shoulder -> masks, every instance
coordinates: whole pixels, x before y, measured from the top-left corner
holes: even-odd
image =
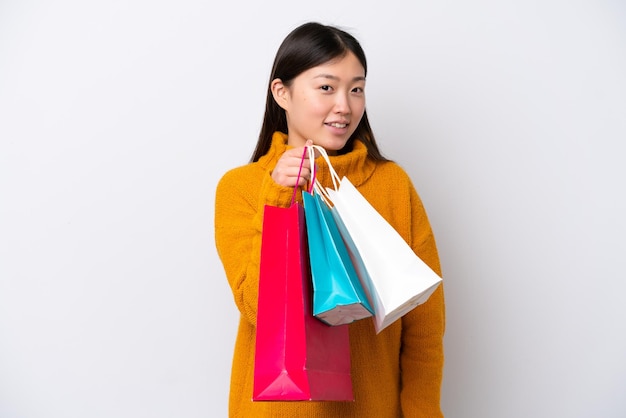
[[[254,182],[254,180],[261,177],[264,170],[260,167],[258,163],[249,163],[244,165],[229,169],[220,178],[217,186],[218,190],[226,188],[229,189],[234,187],[238,188]]]
[[[377,193],[379,199],[386,199],[397,204],[403,204],[402,202],[410,206],[422,206],[421,198],[412,179],[404,167],[393,161],[376,162],[376,167],[371,176],[364,190],[367,194]]]
[[[254,206],[262,180],[266,174],[264,169],[257,163],[248,163],[248,164],[232,168],[225,172],[219,180],[216,187],[215,192],[216,205],[221,206],[229,206],[241,204]]]
[[[408,178],[408,175],[405,169],[395,161],[388,160],[386,161],[377,162],[377,165],[376,169],[386,172],[392,175],[396,175],[403,178]]]
[[[404,168],[394,161],[382,161],[380,162],[376,162],[376,167],[372,175],[372,180],[387,182],[394,184],[400,184],[412,186],[412,182],[410,177]]]
[[[401,201],[405,202],[410,200],[415,191],[412,181],[405,169],[397,163],[392,161],[376,161],[374,167],[366,181],[359,185],[357,187],[366,198],[371,201],[380,201],[390,205]]]

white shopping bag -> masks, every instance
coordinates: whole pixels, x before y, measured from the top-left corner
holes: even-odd
[[[345,176],[340,182],[339,190],[327,189],[334,206],[333,212],[341,233],[351,254],[355,268],[374,307],[375,313],[374,317],[376,332],[378,333],[405,314],[428,299],[442,281],[441,277],[417,256],[410,247],[391,225],[375,210]]]
[[[323,149],[318,149],[319,153],[324,156],[329,166],[336,188],[326,188],[327,195],[333,204],[332,212],[349,252],[358,275],[374,309],[374,324],[377,333],[428,299],[442,281],[441,277],[419,258],[398,232],[374,208],[346,177],[339,179]]]

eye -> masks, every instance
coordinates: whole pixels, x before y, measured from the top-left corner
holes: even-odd
[[[356,87],[352,89],[353,94],[354,93],[358,93],[360,94],[364,93],[364,88],[362,87]]]
[[[321,90],[326,91],[328,92],[332,90],[332,87],[328,85],[322,85],[320,88]]]

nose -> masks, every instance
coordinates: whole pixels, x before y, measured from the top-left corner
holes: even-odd
[[[340,93],[335,96],[336,100],[335,101],[334,112],[338,114],[345,115],[350,115],[351,111],[348,93]]]

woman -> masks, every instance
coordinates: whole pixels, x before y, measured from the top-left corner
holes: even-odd
[[[263,208],[266,204],[285,207],[290,205],[294,186],[304,186],[310,177],[310,163],[305,160],[297,183],[303,151],[308,139],[326,149],[339,176],[346,176],[370,202],[396,229],[417,254],[440,275],[440,267],[434,238],[424,208],[408,176],[401,167],[383,157],[377,146],[367,118],[364,91],[367,68],[364,52],[356,39],[341,29],[316,23],[306,23],[293,30],[282,43],[275,58],[267,95],[265,115],[258,142],[250,163],[227,172],[218,183],[216,194],[215,229],[216,245],[241,316],[233,359],[229,408],[231,417],[333,417],[385,418],[412,417],[441,418],[440,395],[443,366],[444,303],[442,285],[428,300],[376,335],[372,320],[360,320],[349,324],[354,402],[252,402],[252,391],[256,317]],[[318,161],[317,179],[325,186],[333,185],[329,173],[322,161]]]

